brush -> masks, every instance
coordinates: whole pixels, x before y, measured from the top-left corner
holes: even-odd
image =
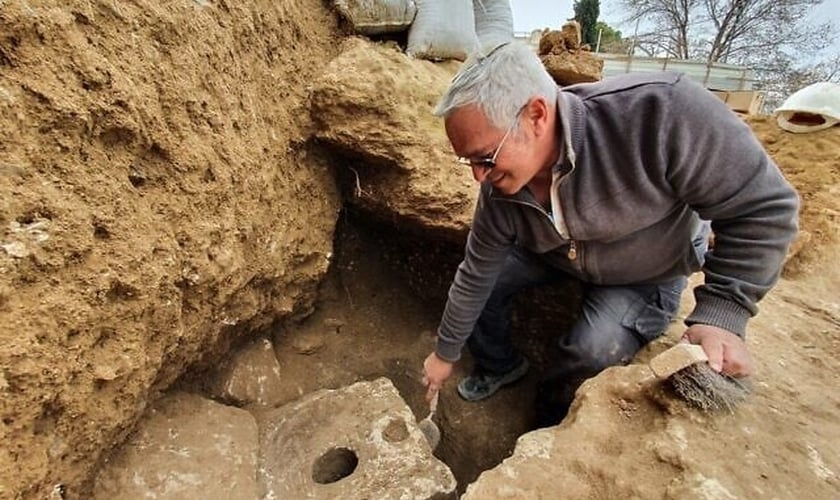
[[[694,407],[706,412],[726,410],[733,414],[737,406],[747,399],[751,391],[750,379],[732,377],[716,371],[710,367],[706,353],[700,345],[685,343],[679,343],[653,358],[649,363],[650,368],[658,379],[667,381],[679,396]]]

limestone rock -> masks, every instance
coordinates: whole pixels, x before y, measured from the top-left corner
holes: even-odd
[[[561,35],[567,49],[572,51],[580,48],[580,44],[582,37],[580,24],[576,21],[570,21],[561,26]]]
[[[566,52],[548,54],[540,57],[541,60],[549,73],[558,84],[563,86],[581,83],[598,81],[602,79],[603,61],[589,52],[581,51],[576,53]]]
[[[581,48],[581,29],[579,24],[575,21],[571,21],[564,24],[560,30],[544,30],[539,41],[538,50],[538,55],[557,54],[564,52],[574,52]]]
[[[580,387],[569,415],[559,426],[525,434],[518,441],[513,455],[494,469],[485,472],[466,490],[463,500],[494,498],[554,498],[560,490],[564,499],[605,498],[801,498],[805,491],[809,498],[834,498],[840,483],[840,441],[824,438],[836,434],[838,428],[833,410],[840,406],[840,393],[820,389],[820,374],[834,373],[840,364],[826,353],[837,349],[821,342],[822,336],[801,320],[802,311],[782,299],[787,284],[783,283],[777,293],[765,298],[763,313],[754,319],[752,327],[762,333],[762,339],[750,345],[763,380],[756,395],[733,414],[714,415],[695,410],[677,398],[646,364],[609,368]],[[799,343],[810,341],[812,354]]]
[[[458,242],[464,241],[472,217],[477,191],[470,169],[458,164],[445,135],[442,120],[433,115],[433,109],[452,77],[456,66],[409,58],[395,47],[355,38],[344,42],[342,53],[329,64],[314,85],[312,96],[312,116],[316,123],[315,136],[346,166],[341,172],[346,198],[356,207],[381,220],[400,224],[401,228],[422,230],[425,234],[434,233]]]
[[[540,38],[538,51],[541,60],[549,73],[559,85],[569,85],[578,83],[599,81],[602,77],[603,60],[593,55],[589,50],[588,45],[580,46],[581,37],[580,26],[575,20],[565,24],[560,31],[550,30],[545,30]]]
[[[323,332],[309,331],[296,336],[292,341],[292,345],[296,352],[302,355],[310,355],[315,353],[321,349],[325,344],[326,340]]]
[[[182,499],[187,498],[252,500],[257,498],[257,470],[258,432],[255,420],[248,412],[219,404],[196,395],[177,393],[162,400],[140,424],[135,434],[114,459],[107,464],[98,477],[94,491],[94,498],[104,500],[119,498]]]
[[[564,41],[560,32],[556,30],[550,30],[546,29],[539,38],[538,53],[541,56],[550,54],[556,52],[563,52],[566,50]]]
[[[260,416],[260,449],[261,495],[266,498],[309,498],[376,499],[428,498],[453,492],[456,486],[454,477],[447,466],[434,457],[411,412],[389,379],[382,378],[369,382],[360,382],[338,390],[322,390]]]
[[[217,376],[212,395],[226,401],[231,401],[239,405],[255,404],[262,405],[271,405],[278,401],[281,397],[278,391],[281,384],[280,373],[280,366],[275,355],[272,343],[267,338],[261,338],[245,347],[229,360],[224,363]]]
[[[785,266],[787,267],[788,262],[796,260],[802,250],[808,247],[813,238],[813,234],[806,230],[800,230],[789,248],[785,258]]]

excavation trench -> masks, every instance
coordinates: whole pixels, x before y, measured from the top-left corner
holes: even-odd
[[[436,329],[445,301],[447,289],[463,251],[457,244],[433,242],[370,221],[356,212],[344,211],[337,227],[333,265],[320,287],[314,312],[301,321],[275,325],[268,333],[281,371],[279,386],[272,389],[275,396],[270,405],[245,405],[259,420],[267,412],[320,389],[338,389],[363,380],[389,378],[418,421],[429,413],[420,379],[423,360],[434,347]],[[531,426],[535,383],[551,344],[547,337],[533,334],[542,331],[563,331],[570,326],[578,289],[574,285],[525,293],[518,299],[513,318],[516,342],[534,362],[535,368],[521,381],[483,403],[466,403],[457,396],[454,383],[472,367],[468,352],[457,366],[453,377],[442,392],[436,419],[443,437],[434,455],[448,465],[457,479],[459,494],[484,471],[497,465],[513,452],[517,438]],[[320,482],[352,473],[356,458],[344,449],[321,459],[317,474]],[[218,373],[206,370],[189,372],[174,388],[213,397]]]
[[[214,444],[193,421],[196,454],[183,461],[203,470],[218,464],[221,474],[202,483],[187,474],[176,478],[199,492],[175,498],[210,498],[231,490],[212,444],[254,457],[260,415],[319,390],[388,376],[418,419],[426,415],[419,378],[462,247],[436,244],[441,235],[408,236],[398,220],[458,235],[469,222],[476,189],[469,174],[452,170],[449,142],[431,111],[458,66],[410,59],[393,47],[345,37],[336,25],[336,14],[321,1],[291,2],[169,2],[151,10],[147,2],[72,2],[55,9],[7,1],[0,13],[5,41],[0,54],[4,125],[0,130],[0,191],[4,192],[0,221],[0,310],[7,334],[0,339],[0,434],[0,498],[87,498],[98,471],[119,465],[122,451],[144,440],[144,425],[183,404],[202,423],[242,423]],[[566,497],[699,497],[698,478],[714,479],[721,497],[831,497],[837,490],[837,396],[824,385],[838,369],[836,282],[838,126],[810,134],[786,134],[770,116],[746,120],[801,195],[800,232],[784,271],[789,280],[767,297],[747,339],[762,378],[759,400],[733,419],[698,423],[693,414],[663,415],[624,404],[618,410],[604,391],[588,391],[590,414],[567,420],[560,451],[519,478],[534,496],[554,496],[559,483]],[[533,371],[516,386],[479,405],[461,402],[451,382],[443,391],[438,414],[444,437],[437,453],[455,472],[461,489],[509,454],[530,422],[534,385],[553,343],[573,322],[577,293],[573,286],[520,296],[513,324],[515,339],[532,360]],[[256,343],[277,365],[276,382],[246,403],[218,392],[220,357],[234,359]],[[327,485],[345,482],[365,466],[364,457],[327,447],[314,475]],[[366,215],[343,213],[333,242],[337,211],[343,203],[366,209]],[[457,367],[453,382],[471,368],[468,355]],[[392,225],[366,227],[372,213]],[[742,453],[721,453],[720,442],[751,457],[746,465]],[[387,434],[398,442],[403,429],[397,423]],[[626,373],[608,380],[625,388]],[[141,497],[124,492],[99,498]],[[498,480],[507,487],[517,482],[506,475]],[[183,458],[161,444],[167,458]],[[310,138],[327,149],[309,150]]]

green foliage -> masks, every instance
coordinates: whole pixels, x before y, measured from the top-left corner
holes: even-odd
[[[575,0],[574,5],[575,19],[581,26],[582,43],[587,44],[594,48],[597,41],[598,32],[596,27],[600,11],[600,0]]]
[[[599,51],[602,52],[621,53],[625,52],[627,44],[623,38],[620,30],[615,29],[602,21],[598,21],[595,28],[596,34],[596,42],[599,31],[601,35]],[[591,47],[595,50],[595,44]]]

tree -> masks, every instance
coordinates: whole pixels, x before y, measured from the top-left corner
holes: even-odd
[[[622,38],[622,32],[610,26],[601,20],[596,23],[596,41],[600,35],[600,41],[599,52],[614,53],[625,53],[629,50],[630,41]]]
[[[809,23],[807,17],[826,0],[620,0],[621,5],[630,13],[628,20],[645,29],[632,40],[634,49],[652,56],[664,55],[682,59],[698,59],[713,63],[727,63],[741,65],[754,70],[755,88],[766,92],[766,109],[772,110],[788,95],[794,91],[816,81],[837,81],[840,77],[837,70],[838,58],[836,54],[828,56],[820,52],[837,37],[836,28],[829,22]]]
[[[750,55],[759,52],[774,52],[784,46],[796,46],[798,52],[811,52],[826,46],[832,27],[830,22],[812,26],[804,32],[801,25],[814,8],[825,0],[704,0],[704,11],[713,27],[713,35],[707,42],[708,62],[726,62],[731,59],[736,61],[748,59]]]
[[[757,56],[775,58],[794,47],[798,53],[812,54],[824,47],[833,39],[834,27],[829,23],[806,25],[805,21],[810,12],[825,0],[622,0],[622,4],[630,14],[628,21],[642,21],[656,28],[637,37],[636,43],[642,50],[652,54],[661,53],[680,59],[701,58],[711,62],[724,62],[743,63]]]
[[[597,30],[596,26],[600,12],[600,0],[575,0],[574,5],[575,19],[581,26],[582,43],[588,44],[594,48],[597,41]]]
[[[782,104],[785,99],[793,93],[800,89],[817,82],[831,82],[840,83],[840,53],[824,60],[811,65],[801,66],[794,65],[791,60],[777,61],[773,67],[764,67],[756,68],[758,78],[757,89],[765,92],[765,112],[771,112]]]
[[[661,52],[670,57],[687,60],[690,56],[689,29],[693,21],[692,16],[696,14],[696,10],[703,0],[623,0],[623,5],[631,14],[628,21],[638,22],[643,21],[656,27],[656,29],[638,36],[635,41],[635,45],[645,52],[651,55]]]

